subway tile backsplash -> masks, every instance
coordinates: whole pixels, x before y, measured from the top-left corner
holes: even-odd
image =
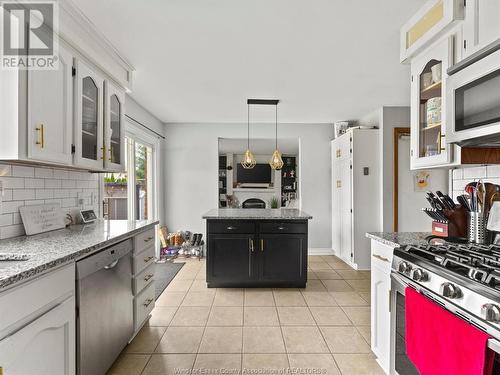
[[[74,219],[78,218],[79,210],[84,209],[90,209],[99,210],[98,187],[98,174],[62,169],[1,163],[0,168],[0,181],[2,185],[0,192],[0,240],[25,234],[19,212],[19,206],[32,205],[48,203],[59,203],[65,213],[71,214]]]
[[[467,184],[472,181],[480,179],[483,179],[484,182],[489,182],[494,183],[500,185],[500,165],[494,165],[490,166],[484,166],[474,167],[455,169],[452,172],[452,187],[451,189],[455,200],[458,195],[464,194],[464,189]]]

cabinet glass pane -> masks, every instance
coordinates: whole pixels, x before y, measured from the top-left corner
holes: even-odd
[[[406,47],[409,48],[417,41],[428,31],[444,18],[444,5],[442,0],[434,6],[417,22],[409,29],[406,35]]]
[[[442,135],[441,131],[442,101],[442,62],[438,60],[431,60],[425,67],[419,77],[419,101],[420,105],[419,112],[419,157],[427,157],[437,155],[441,153]]]
[[[98,88],[94,81],[91,77],[85,77],[82,81],[82,157],[88,159],[97,160],[98,136]]]
[[[110,99],[110,128],[111,126],[110,152],[111,162],[118,164],[122,163],[121,162],[120,157],[121,146],[120,141],[121,125],[120,121],[121,117],[121,103],[116,95],[112,95]]]

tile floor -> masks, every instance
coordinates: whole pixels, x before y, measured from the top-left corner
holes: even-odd
[[[276,375],[289,374],[340,374],[344,375],[383,374],[370,350],[370,271],[355,271],[335,256],[309,256],[309,280],[306,289],[207,289],[205,281],[205,261],[189,260],[180,271],[158,300],[151,319],[117,360],[109,373],[115,375],[161,375],[179,374],[216,375],[249,374]]]

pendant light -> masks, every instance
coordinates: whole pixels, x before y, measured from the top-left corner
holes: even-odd
[[[276,103],[275,106],[276,111],[275,114],[275,150],[272,155],[269,164],[273,170],[281,170],[284,164],[283,160],[282,159],[282,155],[278,149],[278,141],[277,128],[278,124],[277,113],[277,107],[278,103]]]
[[[249,131],[250,121],[249,117],[250,103],[247,103],[247,150],[245,151],[243,159],[241,161],[241,165],[246,169],[252,169],[256,166],[256,161],[254,156],[250,150],[249,143]]]

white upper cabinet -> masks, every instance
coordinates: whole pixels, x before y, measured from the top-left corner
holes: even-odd
[[[400,62],[407,62],[417,55],[431,43],[437,40],[449,30],[458,22],[464,18],[464,0],[430,0],[401,28],[400,41]]]
[[[464,57],[466,57],[496,40],[500,38],[500,0],[467,0],[465,10],[464,35]]]
[[[104,142],[103,109],[104,100],[103,102],[104,79],[81,60],[76,60],[76,73],[74,89],[75,124],[74,141],[75,149],[74,162],[76,166],[97,170],[103,169],[105,154]]]
[[[124,156],[125,158],[124,147],[125,138],[124,135],[124,109],[125,93],[107,80],[104,87],[104,138],[106,155],[104,164],[107,171],[112,171],[121,172],[125,170]]]
[[[28,70],[27,134],[28,142],[27,148],[29,160],[69,165],[72,163],[71,147],[72,143],[72,126],[73,118],[72,109],[73,105],[72,80],[73,55],[61,45],[59,49],[58,70]]]

